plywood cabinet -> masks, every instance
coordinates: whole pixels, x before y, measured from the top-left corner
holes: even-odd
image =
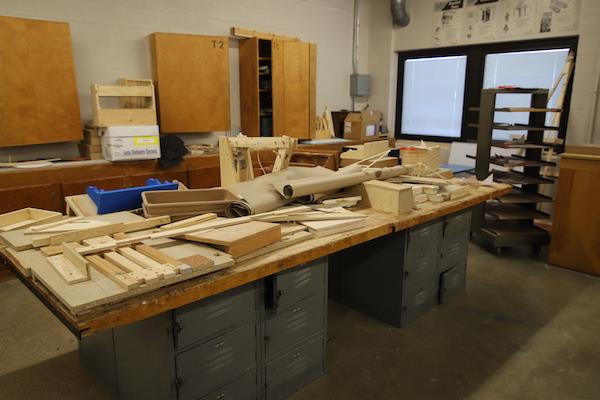
[[[286,135],[302,139],[314,137],[316,106],[316,45],[293,40],[268,40],[251,38],[240,41],[240,84],[242,132],[249,136],[279,136]]]
[[[175,133],[225,131],[230,129],[229,61],[229,41],[227,37],[163,33],[153,33],[151,39],[153,72],[158,101],[159,124],[161,133]]]
[[[0,17],[0,147],[18,146],[36,144],[79,140],[82,136],[78,96],[76,86],[69,25],[65,23],[9,17]]]

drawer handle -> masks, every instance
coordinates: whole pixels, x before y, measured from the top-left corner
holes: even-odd
[[[221,393],[220,393],[215,396],[215,400],[219,400],[225,398],[226,394],[223,392]]]
[[[292,312],[295,313],[296,313],[302,310],[302,309],[301,307],[297,307],[293,309]]]
[[[215,350],[216,348],[220,348],[224,346],[225,344],[225,342],[221,341],[223,342],[220,342],[214,345]]]
[[[295,352],[297,353],[293,353],[292,356],[294,358],[296,358],[300,356],[301,354],[301,352]]]

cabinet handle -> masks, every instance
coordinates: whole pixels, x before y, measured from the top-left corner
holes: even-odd
[[[221,393],[220,393],[215,396],[215,400],[219,400],[225,398],[226,394],[223,392]]]
[[[296,358],[301,355],[301,352],[297,352],[291,355],[293,356],[291,357]]]
[[[219,348],[223,347],[225,343],[223,341],[221,342],[220,342],[214,345],[214,348]]]
[[[301,307],[297,307],[292,310],[293,313],[297,313],[297,312],[301,311],[302,308]]]

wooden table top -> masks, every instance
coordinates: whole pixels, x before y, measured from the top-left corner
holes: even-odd
[[[473,206],[494,198],[510,193],[511,185],[495,184],[493,187],[480,187],[472,191],[470,195],[457,200],[440,203],[423,203],[418,210],[400,215],[396,215],[380,212],[370,209],[361,209],[361,213],[368,214],[366,227],[321,238],[313,238],[272,253],[239,263],[229,268],[207,275],[187,280],[127,299],[108,306],[104,305],[90,310],[84,314],[74,315],[45,287],[41,283],[23,275],[17,266],[19,262],[4,250],[0,250],[5,262],[31,291],[78,337],[88,336],[97,332],[133,323],[249,283],[279,272],[379,237],[406,229]]]

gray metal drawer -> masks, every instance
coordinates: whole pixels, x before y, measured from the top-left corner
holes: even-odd
[[[274,313],[267,313],[265,328],[266,354],[267,360],[296,346],[308,337],[324,330],[324,297],[315,295],[305,299],[288,308],[284,312]]]
[[[404,262],[404,279],[408,282],[423,280],[433,277],[437,272],[437,268],[439,256],[437,250],[437,246],[434,244],[427,247],[413,248],[410,252],[406,254]]]
[[[413,283],[404,287],[401,324],[403,326],[416,319],[420,316],[425,313],[437,303],[438,293],[438,285],[439,279],[435,278]]]
[[[466,211],[462,211],[445,217],[444,224],[444,235],[459,231],[466,229],[470,229],[471,215],[472,213],[470,208]]]
[[[298,390],[324,373],[324,349],[323,336],[319,336],[283,355],[267,364],[266,371],[266,396],[267,400],[274,400],[285,399]]]
[[[176,310],[174,314],[175,321],[178,332],[176,336],[176,348],[183,348],[189,345],[209,338],[226,330],[250,321],[254,321],[256,316],[255,284],[250,284],[231,290],[210,298],[196,302]]]
[[[201,398],[201,400],[254,400],[258,398],[257,393],[256,370],[252,370],[239,379],[225,386],[206,396]]]
[[[434,221],[411,228],[407,229],[406,243],[407,241],[406,250],[406,254],[410,254],[419,249],[434,246],[437,250],[437,245],[441,233],[442,221],[438,219]]]
[[[277,288],[280,292],[280,296],[278,300],[278,310],[284,310],[301,300],[311,295],[318,293],[323,293],[325,282],[325,278],[326,258],[322,258],[312,262],[280,273],[276,275],[277,284]]]
[[[442,241],[442,245],[440,257],[439,272],[443,272],[456,265],[462,263],[466,263],[468,251],[470,230],[468,228],[460,231],[447,232]]]
[[[466,263],[462,263],[441,274],[440,281],[440,294],[439,299],[441,304],[446,304],[450,302],[452,298],[464,291],[466,283]]]
[[[178,381],[180,386],[178,390],[179,399],[189,399],[202,397],[233,381],[252,369],[256,368],[256,344],[255,323],[250,323],[200,345],[194,347],[176,355],[176,370]]]

